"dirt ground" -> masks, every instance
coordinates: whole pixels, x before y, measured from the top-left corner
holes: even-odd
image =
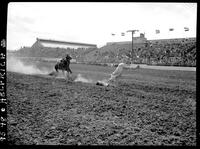
[[[64,79],[56,79],[53,77],[45,77],[41,75],[28,75],[11,72],[7,72],[8,126],[7,125],[8,137],[8,143],[18,145],[115,145],[196,145],[196,73],[184,71],[172,71],[139,69],[135,71],[126,70],[123,76],[117,83],[117,87],[110,87],[98,86],[94,83],[68,82]],[[75,74],[82,73],[86,77],[93,77],[94,80],[107,78],[114,69],[109,67],[91,66],[79,66],[74,64],[71,69]]]

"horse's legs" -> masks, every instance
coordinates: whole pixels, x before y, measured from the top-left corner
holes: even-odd
[[[65,78],[68,79],[69,79],[69,75],[67,74],[70,74],[66,71],[64,71],[65,74]]]
[[[70,68],[68,69],[70,73],[72,73],[71,69]]]
[[[72,73],[68,72],[67,73],[69,79],[71,75],[70,74]]]
[[[66,78],[69,79],[69,74],[66,70]]]
[[[66,71],[62,70],[62,73],[65,78],[65,72]]]

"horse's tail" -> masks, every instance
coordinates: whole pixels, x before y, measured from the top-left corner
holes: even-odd
[[[56,64],[55,67],[56,72],[58,72],[58,64]]]

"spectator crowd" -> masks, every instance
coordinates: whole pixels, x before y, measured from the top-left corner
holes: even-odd
[[[57,58],[61,58],[67,53],[71,55],[77,62],[88,63],[96,63],[94,64],[103,63],[119,63],[123,58],[127,58],[131,59],[135,63],[154,65],[189,66],[196,66],[196,38],[190,39],[185,38],[181,40],[160,40],[148,41],[145,43],[138,43],[133,45],[133,51],[131,44],[116,44],[106,45],[100,48],[95,48],[85,49],[81,48],[75,49],[46,48],[48,47],[38,49],[34,49],[30,47],[24,47],[14,52],[15,56],[30,57],[38,57]]]
[[[102,51],[106,51],[104,52],[100,52],[98,61],[103,63],[104,62],[112,62],[114,61],[116,63],[120,61],[123,57],[132,58],[133,63],[139,63],[152,65],[183,66],[196,66],[196,41],[194,40],[190,40],[184,39],[186,40],[181,40],[174,42],[170,41],[170,39],[167,43],[166,41],[154,42],[149,41],[144,44],[134,44],[133,49],[132,51],[132,48],[130,44],[125,45],[110,45],[103,47]]]

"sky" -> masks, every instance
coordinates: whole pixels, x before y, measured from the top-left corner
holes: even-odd
[[[145,2],[141,3],[135,2],[126,2],[128,3],[120,2],[81,2],[43,2],[10,2],[8,6],[7,33],[7,49],[12,50],[17,50],[24,46],[32,46],[36,40],[36,38],[48,39],[82,43],[95,44],[99,47],[106,45],[107,42],[130,41],[132,40],[132,34],[127,30],[140,30],[133,35],[136,37],[141,33],[145,33],[146,40],[157,39],[186,38],[191,37],[196,37],[197,17],[197,3],[149,3]],[[183,27],[188,27],[190,31],[185,32]],[[160,34],[155,33],[156,28],[160,30]],[[169,32],[169,28],[174,28],[174,31]],[[125,33],[125,36],[121,36],[121,32]],[[112,34],[116,34],[113,37]]]

